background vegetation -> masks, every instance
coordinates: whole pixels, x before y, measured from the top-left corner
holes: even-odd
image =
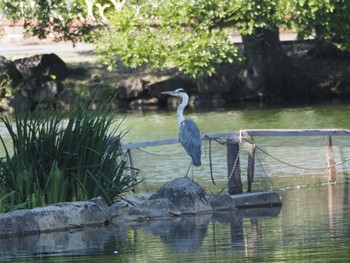
[[[337,48],[343,51],[349,50],[350,46],[350,2],[345,0],[233,0],[164,1],[160,0],[66,0],[42,1],[24,0],[18,1],[4,0],[1,7],[5,15],[12,19],[24,19],[28,35],[36,35],[42,38],[54,36],[58,40],[70,40],[75,42],[83,40],[94,41],[104,63],[112,69],[117,66],[116,57],[121,58],[128,67],[137,67],[147,63],[154,68],[177,67],[183,72],[193,77],[220,74],[219,65],[245,60],[245,68],[237,77],[241,87],[267,97],[286,99],[299,99],[317,96],[321,89],[319,80],[300,69],[289,59],[282,47],[278,36],[279,30],[290,29],[298,33],[299,37],[303,39],[310,36],[315,39],[314,46],[322,46],[326,43],[331,44],[331,48]],[[238,46],[232,43],[232,34],[241,34],[244,52],[239,52]]]

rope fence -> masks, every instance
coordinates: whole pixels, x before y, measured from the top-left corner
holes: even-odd
[[[286,131],[287,135],[281,135],[278,130],[267,131],[263,129],[261,137],[255,130],[251,131],[242,130],[238,132],[203,136],[202,161],[202,166],[194,168],[188,175],[205,188],[210,193],[227,192],[229,182],[239,169],[240,176],[243,186],[243,191],[247,191],[247,185],[249,169],[248,161],[249,147],[254,146],[255,152],[254,173],[252,183],[253,192],[273,189],[279,189],[329,183],[329,169],[336,169],[336,182],[350,181],[350,132],[341,130],[303,130],[304,133],[299,130],[295,130],[296,136],[291,129]],[[124,150],[128,149],[132,157],[131,166],[139,169],[138,177],[143,181],[140,191],[153,191],[166,182],[178,177],[184,177],[191,160],[176,138],[162,141],[156,141],[154,147],[152,142],[146,142],[146,147],[141,143],[127,145],[123,145]],[[238,154],[230,157],[227,152],[228,140],[234,140],[239,146]],[[333,135],[333,146],[326,145],[324,138],[329,134]],[[335,160],[333,164],[328,163],[330,158]],[[229,160],[233,165],[228,167]]]

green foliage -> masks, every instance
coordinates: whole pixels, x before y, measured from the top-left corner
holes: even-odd
[[[228,32],[222,28],[216,26],[215,19],[225,19],[228,1],[203,1],[165,1],[161,2],[153,1],[141,6],[127,5],[111,19],[109,27],[100,42],[97,49],[102,56],[104,62],[112,67],[115,67],[115,57],[111,54],[118,54],[127,66],[134,67],[147,63],[156,68],[167,66],[177,66],[186,73],[193,76],[214,73],[216,63],[231,62],[237,57],[237,48],[231,44],[228,38]]]
[[[322,29],[320,37],[329,39],[337,35],[341,35],[344,45],[349,42],[350,35],[348,19],[348,14],[350,3],[340,0],[292,0],[254,0],[250,1],[242,0],[230,1],[226,0],[214,1],[198,0],[200,1],[149,1],[141,5],[125,5],[121,12],[115,13],[98,46],[98,51],[102,56],[104,62],[112,68],[116,66],[115,55],[118,55],[129,67],[137,67],[146,63],[155,68],[177,66],[187,74],[194,76],[214,73],[216,64],[231,62],[241,59],[236,48],[229,40],[229,35],[234,30],[238,30],[240,34],[252,34],[257,28],[274,28],[275,26],[291,28],[297,31],[301,37],[309,36],[316,29]]]
[[[112,68],[116,67],[116,55],[121,58],[126,65],[134,68],[144,64],[148,64],[155,68],[159,68],[177,66],[187,74],[194,76],[214,73],[217,64],[234,62],[242,58],[237,51],[237,47],[233,45],[229,39],[230,34],[237,31],[241,34],[248,35],[253,34],[256,29],[277,27],[292,29],[298,32],[300,39],[316,33],[319,39],[336,40],[340,47],[344,49],[350,49],[350,1],[344,0],[228,0],[193,0],[187,1],[139,0],[121,1],[101,0],[97,1],[71,0],[34,1],[30,0],[15,1],[9,0],[3,0],[0,8],[7,17],[14,19],[22,18],[26,21],[27,34],[34,35],[44,38],[53,33],[58,40],[85,41],[97,41],[97,50],[101,55],[102,61]],[[103,14],[109,21],[106,27],[98,21],[99,17],[97,5],[110,4]],[[77,18],[82,15],[85,19],[91,16],[97,18],[84,21]],[[89,2],[93,4],[88,9]],[[97,31],[97,36],[91,33]]]
[[[17,20],[22,19],[24,20],[25,34],[27,36],[37,36],[41,39],[54,36],[57,41],[72,41],[73,43],[82,41],[88,37],[92,30],[96,29],[97,25],[93,25],[85,22],[86,21],[77,21],[78,14],[85,14],[86,12],[84,2],[83,0],[51,0],[53,1],[39,0],[35,1],[29,0],[14,1],[10,0],[5,0],[0,4],[0,8],[9,19]]]
[[[6,211],[19,208],[30,208],[65,201],[73,201],[86,200],[99,196],[104,197],[108,204],[112,204],[113,200],[136,184],[135,178],[125,173],[128,169],[122,155],[120,148],[120,141],[122,134],[118,132],[119,125],[114,124],[112,115],[106,110],[95,111],[87,109],[85,104],[78,102],[71,111],[67,120],[54,116],[35,116],[27,113],[22,116],[16,115],[14,126],[6,116],[0,118],[9,133],[12,140],[13,155],[1,135],[0,140],[5,152],[5,157],[1,158],[0,165],[0,211]]]
[[[299,0],[295,0],[291,3],[286,0],[284,0],[284,6],[288,12],[292,15],[289,20],[290,25],[299,35],[301,39],[314,34],[316,38],[320,40],[325,40],[336,41],[341,49],[350,50],[350,1],[344,0],[311,0],[307,1]]]
[[[10,96],[15,88],[13,87],[11,78],[9,76],[7,73],[4,73],[0,72],[0,104],[6,97]]]

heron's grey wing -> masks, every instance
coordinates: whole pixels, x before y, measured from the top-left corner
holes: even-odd
[[[179,138],[180,142],[185,149],[187,153],[191,156],[193,164],[197,166],[201,165],[201,146],[202,144],[200,132],[198,127],[195,123],[195,122],[189,119],[186,119],[181,123],[179,133]]]

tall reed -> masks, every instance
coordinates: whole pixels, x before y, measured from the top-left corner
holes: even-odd
[[[98,196],[102,196],[111,205],[115,198],[127,191],[137,183],[134,177],[127,172],[128,168],[122,157],[120,146],[120,140],[124,133],[120,131],[120,125],[114,124],[114,117],[107,109],[97,110],[91,110],[83,101],[77,101],[69,114],[68,120],[56,115],[44,116],[39,116],[30,113],[22,114],[16,114],[14,124],[8,117],[0,117],[0,121],[5,125],[12,141],[12,148],[5,143],[3,136],[0,136],[1,144],[6,155],[0,159],[0,212],[23,208],[31,208],[63,201],[70,201],[87,200]]]

